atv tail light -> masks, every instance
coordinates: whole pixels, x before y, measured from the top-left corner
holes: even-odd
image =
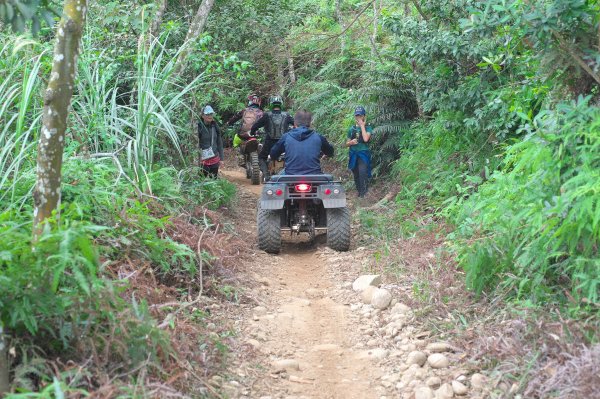
[[[298,192],[307,192],[311,191],[311,185],[302,183],[303,184],[298,184],[295,186],[295,190]]]
[[[275,192],[276,196],[281,196],[283,194],[283,190],[281,189],[277,189]]]
[[[267,189],[266,194],[270,196],[273,195],[273,191],[272,190],[268,190]]]
[[[330,195],[332,191],[330,190],[332,189],[327,188],[324,190],[324,194],[326,195]]]
[[[335,193],[333,194],[337,194],[336,195],[340,193],[340,190],[336,188],[333,192]]]

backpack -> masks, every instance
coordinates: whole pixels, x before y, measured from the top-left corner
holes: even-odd
[[[285,132],[289,131],[287,123],[288,119],[288,114],[282,111],[281,113],[276,114],[272,112],[268,113],[269,118],[268,118],[266,131],[269,138],[274,139],[280,139]]]
[[[251,129],[253,124],[262,116],[263,112],[260,108],[252,107],[247,107],[244,111],[242,118],[242,124],[240,130],[240,134],[244,134],[249,133]]]

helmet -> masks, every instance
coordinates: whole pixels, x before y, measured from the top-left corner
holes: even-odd
[[[260,106],[261,102],[260,97],[256,94],[250,94],[247,99],[248,99],[248,106],[255,105],[256,105]]]
[[[277,105],[280,107],[283,107],[283,102],[282,98],[278,95],[274,95],[270,97],[269,101],[272,108]]]
[[[354,114],[356,116],[362,115],[366,115],[366,111],[364,107],[360,106],[359,106],[357,107],[356,108]]]

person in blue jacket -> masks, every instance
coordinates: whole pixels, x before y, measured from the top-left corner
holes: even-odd
[[[303,175],[322,174],[320,162],[321,154],[332,157],[334,153],[334,147],[328,142],[326,138],[310,128],[312,120],[312,114],[305,110],[299,110],[294,117],[294,128],[283,135],[279,141],[274,145],[270,152],[270,159],[277,159],[281,154],[285,152],[285,175]]]
[[[348,168],[353,172],[355,184],[358,192],[358,197],[364,197],[368,191],[368,180],[371,176],[371,156],[368,145],[372,134],[372,126],[366,123],[366,112],[363,106],[358,106],[355,110],[354,114],[355,118],[355,124],[348,130],[346,146],[349,147],[349,159]]]

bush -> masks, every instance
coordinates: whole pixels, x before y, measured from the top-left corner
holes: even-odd
[[[466,269],[468,285],[479,292],[500,284],[501,288],[510,291],[518,298],[534,303],[571,301],[574,306],[599,302],[600,262],[600,145],[600,109],[589,105],[589,99],[580,98],[576,103],[559,105],[556,110],[543,112],[526,126],[529,133],[524,140],[508,146],[502,168],[491,176],[490,180],[479,187],[479,191],[463,202],[452,206],[456,214],[457,230],[452,236],[460,264]]]

